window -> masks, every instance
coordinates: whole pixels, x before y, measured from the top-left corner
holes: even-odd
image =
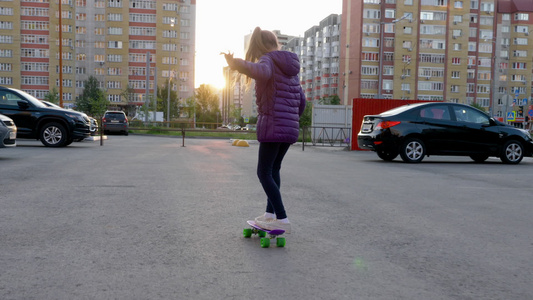
[[[483,2],[482,1],[480,10],[484,12],[488,12],[489,13],[494,11],[494,3],[487,2]]]
[[[364,64],[361,68],[361,74],[364,75],[378,75],[378,67],[376,66],[364,66]]]
[[[381,10],[371,9],[364,9],[363,14],[363,18],[370,19],[380,19],[381,16],[380,11]]]
[[[514,19],[516,21],[528,21],[529,19],[529,14],[527,13],[516,13]]]
[[[111,13],[107,15],[107,20],[110,21],[122,21],[122,14]]]
[[[528,26],[520,25],[516,26],[514,26],[514,28],[515,32],[520,33],[528,33]]]
[[[122,41],[108,41],[108,48],[113,49],[122,49]]]
[[[383,82],[382,89],[388,91],[393,90],[393,80],[383,80]]]
[[[441,120],[451,120],[449,109],[447,105],[439,105],[435,106],[431,106],[426,108],[421,109],[419,112],[419,116],[423,118],[427,118]]]
[[[373,52],[362,52],[361,60],[362,59],[364,61],[379,61],[379,53]]]
[[[481,124],[490,124],[489,117],[485,114],[476,110],[472,109],[468,107],[460,106],[454,106],[454,113],[457,121],[461,122],[465,122]]]
[[[525,50],[516,50],[514,51],[513,52],[513,56],[516,57],[527,57],[527,51]]]
[[[122,4],[123,0],[108,0],[108,7],[112,7],[121,8],[122,6]]]
[[[123,33],[123,31],[121,27],[109,27],[108,30],[108,34],[111,35],[122,35]]]

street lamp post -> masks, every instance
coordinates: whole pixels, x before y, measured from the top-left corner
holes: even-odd
[[[401,18],[391,21],[391,23],[386,23],[383,21],[380,22],[380,35],[379,60],[378,81],[378,99],[383,99],[382,91],[382,87],[383,83],[382,84],[383,63],[383,47],[384,41],[383,43],[384,37],[384,25],[389,24],[394,24],[406,18],[410,15],[404,14]],[[383,14],[381,18],[384,18]]]
[[[171,79],[171,49],[172,51],[171,42],[171,32],[169,32],[169,46],[168,44],[169,50],[169,62],[168,60],[169,66],[168,80],[167,93],[167,127],[169,127],[170,123],[170,99]],[[175,23],[175,19],[171,19],[170,24],[171,29],[174,28]]]

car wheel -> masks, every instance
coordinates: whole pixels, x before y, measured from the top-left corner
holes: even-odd
[[[502,154],[501,152],[500,158],[503,163],[510,164],[516,164],[520,163],[524,156],[524,151],[523,147],[521,143],[515,140],[510,140],[505,143],[502,149]]]
[[[68,140],[67,136],[67,132],[64,126],[58,123],[52,122],[53,123],[48,123],[43,126],[40,132],[40,139],[42,143],[46,146],[51,147],[62,147],[67,145]]]
[[[414,138],[407,138],[403,144],[401,150],[400,155],[403,161],[409,163],[418,163],[422,161],[424,157],[426,152],[425,145],[420,139]]]
[[[395,159],[398,155],[398,152],[396,151],[376,151],[378,157],[385,161],[391,161]]]
[[[470,158],[474,160],[477,163],[482,163],[488,159],[489,155],[481,154],[476,154],[474,155],[470,155]]]

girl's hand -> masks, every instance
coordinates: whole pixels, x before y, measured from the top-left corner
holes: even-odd
[[[233,53],[232,53],[228,51],[227,53],[223,52],[219,53],[224,56],[228,65],[229,66],[231,67],[234,58],[233,57]]]

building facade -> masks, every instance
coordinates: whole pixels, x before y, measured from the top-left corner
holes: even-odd
[[[340,58],[341,53],[340,49],[341,15],[332,14],[321,21],[318,26],[313,26],[305,32],[303,38],[297,38],[300,43],[299,52],[301,67],[301,81],[308,101],[313,101],[335,95],[339,95],[339,84]]]
[[[531,0],[471,0],[467,1],[439,0],[343,0],[343,17],[341,45],[342,100],[349,105],[354,98],[414,99],[444,101],[479,105],[496,117],[504,118],[510,111],[516,111],[519,121],[524,119],[525,111],[519,114],[521,105],[531,103],[532,89],[533,34],[533,6]]]
[[[155,85],[161,87],[167,84],[170,77],[172,89],[183,99],[194,96],[195,8],[196,0],[60,0],[14,0],[0,2],[0,85],[21,89],[41,99],[54,89],[60,92],[63,107],[73,107],[76,98],[82,93],[85,80],[94,75],[100,83],[100,87],[105,90],[113,107],[118,109],[128,104],[143,105],[147,94],[152,95]],[[122,96],[129,87],[133,92],[127,97]],[[151,92],[146,91],[147,74]]]

